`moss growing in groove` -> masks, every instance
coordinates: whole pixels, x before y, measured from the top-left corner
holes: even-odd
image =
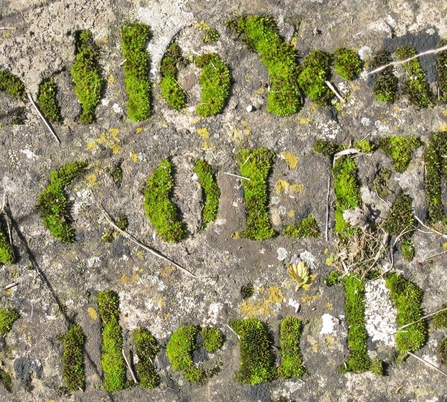
[[[298,82],[300,87],[306,94],[311,99],[318,104],[323,106],[328,104],[334,96],[334,95],[325,82],[330,79],[330,57],[325,53],[315,49],[312,53],[305,57],[302,63],[303,68],[298,78]]]
[[[209,353],[213,353],[222,348],[224,341],[223,334],[219,329],[211,327],[206,327],[202,329],[201,333],[204,343],[205,348]]]
[[[161,62],[160,72],[162,76],[160,84],[163,97],[165,98],[171,108],[179,110],[186,106],[186,94],[177,82],[178,66],[186,64],[186,62],[182,56],[180,46],[175,43],[169,46]]]
[[[4,91],[10,96],[16,99],[23,100],[26,98],[26,92],[24,84],[18,77],[11,73],[5,70],[0,70],[0,91]]]
[[[0,264],[10,264],[14,263],[15,259],[13,249],[6,234],[3,231],[1,227],[1,222],[2,214],[0,214]]]
[[[125,60],[124,67],[124,80],[128,97],[126,104],[129,119],[135,121],[144,121],[150,117],[150,110],[151,106],[150,101],[149,64],[149,55],[146,49],[150,36],[149,28],[145,23],[126,23],[121,30],[123,56]]]
[[[438,345],[436,351],[436,355],[440,363],[446,365],[447,363],[447,338],[445,335],[440,341],[439,339]]]
[[[447,103],[447,50],[439,52],[436,56],[436,62],[438,77],[438,86],[440,93],[440,99],[443,103]],[[438,44],[438,48],[442,47],[447,45],[447,40],[441,40]]]
[[[346,48],[341,47],[337,48],[334,54],[334,67],[337,74],[341,77],[346,80],[352,80],[358,77],[363,67],[364,63],[360,58],[357,52]]]
[[[303,363],[303,359],[300,348],[300,338],[302,334],[302,322],[295,317],[286,317],[281,321],[280,328],[280,336],[281,360],[281,364],[278,371],[279,375],[286,378],[290,378],[303,375],[307,373],[307,371]]]
[[[377,78],[373,86],[373,92],[377,100],[384,102],[391,103],[395,102],[398,85],[398,78],[394,75],[392,65],[383,70],[376,73]],[[388,64],[390,60],[390,53],[385,50],[381,50],[374,56],[370,64],[371,71],[384,65]]]
[[[426,342],[427,330],[426,321],[418,321],[422,316],[422,312],[421,305],[423,292],[420,288],[397,273],[389,274],[385,284],[390,291],[391,298],[397,311],[397,327],[400,328],[401,326],[415,322],[415,323],[401,330],[398,330],[396,336],[396,347],[399,353],[398,362],[402,362],[407,352],[412,352],[421,348]]]
[[[190,381],[194,383],[202,383],[205,379],[205,373],[203,369],[195,367],[192,357],[192,352],[199,347],[197,343],[196,344],[195,338],[199,330],[197,326],[187,325],[179,328],[173,333],[167,344],[166,349],[167,355],[171,363],[173,369],[180,372],[182,374]]]
[[[64,349],[62,361],[62,373],[67,389],[71,392],[80,390],[84,390],[85,386],[84,350],[85,336],[80,325],[73,325],[63,337],[63,347]]]
[[[144,204],[147,216],[156,230],[161,239],[168,242],[177,242],[185,237],[186,231],[183,223],[178,218],[177,206],[169,199],[172,193],[173,184],[173,167],[169,160],[166,159],[161,162],[157,168],[148,179],[148,183],[145,190]]]
[[[432,322],[433,326],[438,329],[442,329],[447,328],[447,310],[443,310],[445,311],[441,311],[434,315]],[[442,309],[446,309],[447,308],[447,304],[443,306]]]
[[[211,222],[217,219],[220,195],[221,195],[216,179],[209,164],[204,160],[198,160],[195,164],[194,171],[198,177],[203,191],[204,205],[202,212],[202,225],[204,229]]]
[[[101,69],[99,63],[99,51],[93,40],[92,33],[88,30],[76,32],[76,49],[75,62],[70,72],[72,76],[75,87],[75,92],[81,105],[82,109],[79,119],[82,124],[90,124],[96,121],[95,110],[101,99],[101,93],[105,82],[101,76]]]
[[[380,198],[384,199],[388,197],[392,192],[389,188],[389,181],[391,177],[392,173],[390,169],[381,168],[376,174],[374,179],[372,183],[372,190],[374,190],[378,194]]]
[[[239,319],[230,323],[231,328],[239,335],[240,357],[240,368],[236,376],[236,380],[242,383],[253,385],[271,381],[276,377],[274,362],[274,355],[272,349],[272,343],[269,338],[266,326],[260,321],[253,318],[247,319]]]
[[[318,224],[315,218],[311,216],[305,218],[301,221],[288,226],[283,230],[283,234],[290,237],[295,238],[301,238],[305,237],[314,238],[318,238],[320,235],[320,231],[318,227]]]
[[[332,271],[331,271],[325,280],[326,281],[324,281],[327,286],[332,286],[336,285],[340,283],[340,278],[343,274],[343,272],[336,270]]]
[[[19,313],[12,309],[0,309],[0,336],[6,336],[10,331],[11,330],[14,323],[20,317]]]
[[[270,89],[268,96],[267,111],[280,116],[287,116],[298,112],[302,108],[301,96],[297,78],[299,72],[299,68],[296,62],[296,52],[293,46],[282,39],[277,32],[275,21],[271,17],[265,16],[245,16],[227,22],[227,26],[241,36],[241,39],[247,44],[249,48],[259,53],[260,58],[267,70],[271,81]]]
[[[375,375],[379,377],[384,375],[384,370],[383,363],[381,360],[377,359],[373,359],[371,362],[370,371]]]
[[[324,156],[330,157],[332,159],[336,153],[342,150],[343,146],[329,141],[321,140],[316,140],[314,144],[314,152],[322,154]]]
[[[12,392],[13,386],[12,378],[9,372],[0,368],[0,382],[8,392]]]
[[[138,357],[139,361],[136,366],[141,386],[150,389],[157,387],[160,382],[160,378],[154,366],[153,362],[160,348],[160,346],[155,338],[148,330],[141,328],[137,328],[132,332],[132,336],[135,342],[136,348],[136,354]]]
[[[411,160],[412,155],[413,151],[422,145],[422,143],[419,138],[414,136],[408,137],[392,136],[394,137],[383,138],[378,141],[378,147],[386,154],[392,158],[392,162],[396,172],[402,173],[406,170]]]
[[[195,62],[196,66],[202,69],[199,79],[201,87],[201,102],[196,109],[197,114],[201,117],[207,117],[215,115],[222,111],[229,95],[231,80],[230,70],[224,61],[216,53],[208,53],[195,57]]]
[[[421,67],[419,60],[417,58],[402,64],[407,73],[405,80],[404,91],[408,94],[410,102],[419,107],[426,108],[434,105],[432,101],[433,96],[430,90],[430,87],[424,72]],[[396,54],[400,60],[404,60],[417,54],[416,53],[415,49],[406,45],[396,49]]]
[[[271,226],[268,211],[268,192],[267,179],[273,162],[275,158],[275,154],[271,151],[265,148],[261,148],[254,150],[246,149],[239,151],[236,157],[240,165],[240,174],[247,179],[242,179],[241,183],[244,190],[244,196],[246,212],[246,229],[240,233],[241,237],[253,240],[264,240],[273,237],[275,233]]]
[[[57,86],[54,82],[49,79],[44,79],[39,85],[38,98],[38,102],[40,109],[46,118],[54,122],[60,123],[63,121],[60,108],[58,101],[56,97],[57,91]]]
[[[64,189],[73,179],[83,173],[87,164],[84,162],[73,162],[63,166],[57,170],[50,172],[50,183],[38,197],[38,204],[43,222],[45,227],[59,240],[66,243],[72,243],[75,239],[75,234],[74,229],[69,225],[70,218],[69,213],[70,205]]]
[[[203,39],[204,43],[217,42],[220,38],[219,32],[214,28],[209,27],[211,28],[207,29],[203,35]]]
[[[247,299],[253,296],[254,292],[254,288],[253,284],[249,283],[247,284],[242,286],[240,290],[241,291],[241,295],[243,299]]]

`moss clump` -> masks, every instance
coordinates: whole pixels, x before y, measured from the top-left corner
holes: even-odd
[[[352,371],[357,372],[364,372],[369,370],[371,366],[371,360],[368,355],[366,343],[367,339],[367,333],[365,325],[365,303],[364,299],[365,291],[364,282],[357,276],[352,274],[344,278],[343,282],[345,290],[345,313],[348,326],[348,336],[349,358],[347,362],[340,368],[342,372]]]
[[[390,169],[381,168],[376,174],[374,179],[372,183],[372,189],[377,192],[378,196],[383,199],[387,198],[391,193],[391,191],[389,188],[389,181],[391,177],[392,173]]]
[[[419,107],[424,108],[433,106],[432,100],[433,96],[430,90],[430,87],[424,72],[421,67],[419,60],[416,58],[404,63],[403,66],[407,73],[405,81],[404,90],[408,95],[410,102]],[[404,60],[417,54],[416,53],[415,49],[406,45],[396,49],[396,54],[400,60]]]
[[[325,281],[325,284],[328,286],[332,286],[336,285],[340,283],[340,277],[344,274],[340,271],[336,270],[332,271],[331,271]]]
[[[403,257],[410,261],[414,258],[414,248],[411,243],[411,237],[414,230],[414,217],[412,205],[412,198],[406,194],[400,194],[395,201],[389,215],[384,224],[384,229],[391,235],[395,237],[400,236],[402,247]]]
[[[186,231],[183,223],[178,218],[177,206],[169,199],[172,193],[173,184],[173,167],[169,160],[165,159],[159,165],[149,178],[145,191],[144,204],[147,216],[156,230],[158,235],[165,241],[170,242],[177,242],[185,237]]]
[[[211,28],[211,27],[205,31],[203,35],[203,39],[204,43],[217,42],[220,38],[219,32],[214,28]]]
[[[13,384],[11,375],[6,371],[1,368],[0,369],[0,383],[2,383],[4,387],[8,392],[12,392]]]
[[[26,99],[26,92],[24,84],[18,77],[11,73],[5,70],[0,70],[0,91],[4,91],[10,96],[17,99],[22,100]]]
[[[363,67],[364,63],[360,58],[357,52],[350,49],[340,47],[336,49],[334,56],[334,66],[336,73],[346,80],[352,80],[358,77]]]
[[[205,373],[203,369],[195,367],[192,357],[192,353],[198,346],[195,340],[195,338],[199,330],[197,326],[187,325],[179,328],[174,332],[168,342],[166,349],[167,355],[171,363],[173,369],[180,372],[182,374],[190,381],[194,383],[202,383],[205,379]]]
[[[70,207],[68,199],[64,189],[73,179],[83,173],[87,164],[84,162],[73,162],[63,166],[57,170],[50,172],[50,183],[38,197],[38,204],[44,225],[57,239],[66,243],[72,243],[75,239],[75,234],[74,229],[69,225],[70,218],[69,211]]]
[[[445,311],[441,311],[434,315],[433,320],[432,318],[432,323],[434,327],[440,329],[447,328],[447,310],[443,310]],[[447,308],[447,304],[442,307],[442,309],[446,309]]]
[[[84,390],[85,386],[85,380],[84,357],[83,353],[84,351],[85,336],[80,325],[73,325],[63,337],[63,345],[64,351],[62,361],[62,373],[66,386],[70,392],[81,390]]]
[[[436,62],[438,77],[438,86],[440,93],[440,99],[443,103],[447,103],[447,51],[443,51],[436,54]],[[438,43],[438,47],[442,47],[447,45],[447,40],[442,40]]]
[[[247,299],[254,295],[254,286],[250,283],[246,285],[244,285],[242,286],[240,291],[243,299]]]
[[[196,66],[202,69],[199,79],[202,93],[201,96],[201,103],[196,107],[197,114],[201,117],[207,117],[215,115],[221,112],[229,95],[231,79],[231,75],[228,67],[224,61],[216,53],[207,53],[195,58]]]
[[[119,324],[119,297],[117,293],[113,291],[107,290],[99,293],[97,297],[99,314],[102,322],[102,351],[101,362],[104,380],[104,389],[109,392],[114,392],[125,388],[126,384],[126,368],[124,359],[122,355],[123,341],[122,329]]]
[[[320,231],[318,227],[318,224],[315,218],[311,216],[304,218],[301,222],[295,223],[286,227],[283,231],[284,235],[294,238],[301,238],[305,237],[314,238],[318,238],[320,235]]]
[[[202,226],[204,228],[211,222],[217,219],[219,200],[221,194],[215,177],[209,164],[204,160],[198,160],[195,164],[194,171],[198,177],[203,191],[204,201],[204,206],[202,212]]]
[[[398,85],[398,78],[394,75],[392,66],[390,66],[376,73],[377,78],[373,86],[373,92],[377,100],[384,102],[391,103],[395,102]],[[369,67],[373,70],[384,65],[388,64],[390,60],[390,56],[389,51],[381,50],[374,56]]]
[[[396,337],[396,347],[400,355],[398,361],[401,362],[405,356],[407,352],[412,352],[421,348],[426,342],[427,329],[425,321],[418,321],[422,316],[421,302],[423,293],[421,289],[417,286],[396,273],[392,273],[386,280],[386,285],[390,292],[391,298],[397,311],[397,324],[398,328],[406,324],[415,323],[397,332]]]
[[[359,152],[365,153],[369,153],[373,152],[376,148],[376,144],[368,140],[362,140],[360,141],[356,141],[354,144],[354,148],[355,148],[361,151]]]
[[[148,330],[141,328],[137,328],[132,332],[132,336],[135,342],[136,347],[136,351],[139,361],[136,366],[141,386],[150,389],[157,387],[160,382],[160,378],[154,366],[153,362],[160,348],[160,346],[155,338]]]
[[[178,44],[175,43],[169,46],[162,60],[160,70],[162,77],[160,84],[163,97],[166,99],[171,108],[179,110],[186,106],[186,94],[177,82],[178,66],[185,64],[185,61],[181,54],[181,50]]]
[[[324,156],[330,157],[332,159],[336,153],[342,150],[343,148],[342,146],[328,141],[322,140],[317,140],[314,144],[314,152],[322,154]]]
[[[9,241],[7,236],[3,231],[1,227],[0,228],[0,264],[10,264],[14,263],[15,259],[13,249]],[[1,225],[1,220],[0,222],[0,227]],[[1,218],[1,213],[0,216]]]
[[[303,375],[307,373],[307,371],[303,364],[303,359],[300,348],[300,338],[302,334],[302,322],[294,317],[286,317],[281,321],[280,328],[280,336],[281,360],[281,364],[278,371],[279,375],[286,378],[290,378]]]
[[[328,55],[323,52],[315,49],[312,53],[305,57],[302,64],[303,68],[298,78],[298,82],[302,90],[315,102],[320,105],[326,105],[330,102],[334,95],[325,82],[330,79],[330,60]]]
[[[240,171],[241,175],[250,180],[242,179],[242,186],[244,190],[244,195],[246,211],[246,229],[240,233],[241,237],[253,240],[263,240],[273,237],[275,233],[270,224],[268,212],[268,197],[267,178],[272,164],[275,158],[275,154],[271,151],[265,148],[261,148],[254,150],[245,149],[238,152],[237,159],[240,165]]]
[[[52,121],[60,123],[63,121],[59,104],[56,97],[57,91],[57,85],[52,81],[48,79],[44,79],[39,85],[38,98],[38,102],[40,109],[46,118]]]
[[[260,58],[267,70],[271,81],[270,90],[268,94],[268,98],[267,111],[280,116],[287,116],[298,112],[302,108],[301,96],[297,78],[299,71],[296,61],[296,53],[294,48],[291,44],[284,42],[277,32],[275,22],[272,18],[265,16],[247,16],[226,22],[228,26],[240,35],[241,39],[253,50],[259,53]]]
[[[379,377],[384,375],[384,370],[383,363],[381,360],[377,359],[373,359],[371,362],[370,371],[377,376],[379,376]]]
[[[224,340],[221,330],[211,327],[205,327],[201,332],[204,343],[205,348],[208,352],[213,353],[220,349],[223,346]]]
[[[274,355],[271,348],[272,344],[269,338],[267,329],[261,321],[253,318],[236,320],[230,323],[231,328],[240,336],[240,368],[236,376],[237,381],[248,384],[253,385],[271,381],[275,378]]]
[[[443,337],[439,342],[437,347],[436,354],[438,359],[440,363],[446,365],[447,363],[447,337]]]
[[[95,111],[96,107],[99,103],[101,98],[101,93],[104,85],[104,81],[101,76],[101,69],[99,63],[99,51],[93,40],[92,33],[88,30],[77,32],[76,39],[76,49],[75,62],[70,72],[72,76],[75,87],[75,92],[82,107],[82,111],[79,119],[82,124],[90,124],[96,121]]]
[[[10,331],[11,330],[14,323],[20,317],[19,313],[12,309],[0,309],[0,336],[6,336]]]
[[[123,170],[121,166],[121,163],[119,163],[119,164],[111,166],[108,169],[109,173],[111,176],[115,184],[119,187],[120,187],[123,179]]]

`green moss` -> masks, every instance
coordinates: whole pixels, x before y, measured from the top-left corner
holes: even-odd
[[[95,111],[96,107],[99,103],[101,98],[101,93],[104,86],[104,81],[101,76],[101,69],[99,63],[99,51],[93,40],[92,33],[88,30],[77,32],[76,39],[76,50],[75,61],[70,73],[72,76],[75,87],[75,92],[82,107],[82,111],[79,119],[82,124],[90,124],[96,121]]]
[[[436,54],[436,62],[438,77],[438,86],[440,93],[440,99],[443,103],[447,103],[447,51],[445,50]],[[438,42],[438,47],[442,47],[447,45],[447,40],[442,40]]]
[[[340,277],[344,274],[340,271],[336,270],[332,271],[331,271],[325,281],[325,284],[328,286],[332,286],[336,285],[340,283]]]
[[[246,229],[240,233],[241,237],[253,240],[263,240],[273,237],[275,233],[270,224],[268,212],[268,194],[267,179],[273,162],[275,158],[275,154],[271,151],[265,148],[260,148],[255,150],[244,149],[238,152],[237,157],[240,167],[240,171],[241,175],[250,180],[242,179],[242,186],[244,190],[244,194],[246,213]]]
[[[204,229],[210,222],[217,220],[217,218],[219,203],[219,199],[221,194],[215,177],[209,164],[204,160],[198,160],[195,164],[194,171],[198,177],[203,191],[204,201],[204,206],[202,212],[202,225]]]
[[[218,329],[211,327],[205,327],[201,332],[205,347],[208,352],[213,353],[222,348],[224,341],[222,332]]]
[[[243,299],[247,299],[254,295],[254,286],[250,283],[246,285],[244,285],[242,286],[240,291]]]
[[[58,170],[50,172],[50,183],[38,197],[38,204],[44,225],[57,239],[66,243],[72,243],[75,239],[75,234],[74,229],[69,225],[70,217],[69,213],[70,205],[64,189],[73,179],[83,173],[87,164],[84,162],[73,162],[59,168]]]
[[[447,310],[443,310],[445,311],[441,311],[434,315],[433,320],[432,318],[432,323],[435,328],[440,329],[447,328]],[[442,309],[446,309],[447,308],[447,304],[443,306]]]
[[[24,84],[18,77],[11,73],[5,70],[0,70],[0,91],[4,91],[10,96],[17,99],[22,100],[26,99],[26,92]]]
[[[208,28],[203,35],[203,39],[204,43],[216,42],[217,41],[220,39],[220,36],[218,32],[215,28]]]
[[[345,312],[348,329],[348,336],[349,358],[347,362],[341,367],[341,371],[346,372],[344,371],[364,372],[369,370],[371,366],[371,360],[368,355],[366,343],[367,339],[367,333],[365,325],[365,288],[363,280],[352,274],[343,279],[345,291]]]
[[[104,384],[104,389],[109,392],[114,392],[125,388],[126,384],[126,368],[124,359],[122,354],[123,344],[123,339],[122,330],[119,324],[119,297],[117,293],[113,291],[107,290],[99,293],[97,297],[99,314],[101,318],[102,326],[102,348],[101,363],[103,372]]]
[[[362,69],[364,64],[357,53],[351,49],[343,48],[337,48],[334,55],[334,66],[336,73],[346,80],[352,80],[358,77]]]
[[[15,259],[13,249],[9,241],[7,236],[3,231],[1,227],[0,228],[0,264],[10,264],[14,263]],[[0,216],[1,218],[1,213]]]
[[[166,99],[170,107],[179,110],[186,106],[186,94],[177,82],[178,67],[185,64],[185,61],[181,54],[181,50],[178,44],[175,43],[169,46],[162,60],[160,70],[162,77],[160,84],[163,97]]]
[[[323,52],[315,49],[312,53],[305,57],[302,64],[303,68],[299,76],[298,81],[300,87],[313,101],[320,105],[328,105],[334,95],[325,82],[330,79],[330,60],[328,55]]]
[[[262,62],[267,69],[271,83],[268,98],[267,111],[280,116],[287,116],[298,112],[302,108],[301,96],[297,78],[299,72],[299,68],[296,62],[296,52],[293,46],[282,39],[277,32],[275,22],[272,18],[265,16],[247,16],[226,22],[228,26],[235,31],[238,35],[250,48],[258,53]]]
[[[58,101],[56,97],[57,91],[57,86],[52,80],[46,79],[39,84],[38,99],[39,108],[46,118],[52,121],[60,123],[63,121],[60,108]]]
[[[384,374],[383,362],[381,360],[377,359],[373,359],[371,362],[370,371],[377,376],[383,376]]]
[[[109,167],[109,172],[112,177],[115,184],[119,187],[120,187],[123,179],[123,171],[121,165],[121,163],[117,164],[119,165],[114,165]]]
[[[194,383],[202,383],[205,379],[205,373],[203,369],[195,367],[192,357],[192,353],[198,346],[195,340],[195,338],[199,330],[197,326],[187,325],[179,328],[174,332],[168,342],[166,349],[167,355],[171,363],[173,369],[180,372],[182,374],[190,381]]]
[[[113,229],[109,228],[107,229],[106,229],[101,238],[101,240],[105,243],[111,243],[119,236],[119,232]],[[128,226],[128,220],[125,214],[121,213],[115,220],[115,223],[121,230],[126,231],[126,230]]]
[[[236,376],[236,380],[242,383],[253,385],[271,381],[276,377],[274,362],[274,355],[271,348],[273,344],[269,338],[266,326],[260,321],[253,318],[236,320],[230,323],[231,328],[239,335],[240,341],[240,368]]]
[[[294,317],[286,317],[281,321],[280,328],[280,338],[281,360],[281,364],[278,371],[279,375],[286,378],[290,378],[303,375],[307,373],[307,371],[303,363],[303,359],[300,348],[300,338],[302,334],[302,322]]]
[[[400,236],[402,247],[402,251],[404,258],[411,261],[414,256],[414,249],[411,243],[411,237],[414,230],[414,215],[412,205],[412,198],[406,194],[400,194],[395,201],[389,215],[384,224],[384,229],[391,235],[395,237]]]
[[[288,226],[283,230],[283,234],[290,237],[295,238],[301,238],[305,237],[314,238],[318,238],[320,235],[320,231],[318,227],[318,224],[315,218],[311,216],[305,218],[301,221]]]
[[[11,330],[14,323],[21,316],[15,310],[11,309],[0,309],[0,336],[6,336],[10,331]]]
[[[161,162],[156,170],[150,175],[145,191],[144,203],[147,216],[156,230],[158,235],[165,241],[170,242],[177,242],[185,237],[186,231],[183,223],[178,218],[177,206],[169,199],[172,193],[173,181],[172,164],[166,159]]]
[[[447,337],[443,337],[439,342],[437,347],[436,354],[438,359],[440,363],[446,365],[447,363]]]
[[[11,123],[13,125],[21,125],[25,124],[26,118],[26,111],[24,107],[18,107],[13,115],[12,114]]]
[[[230,70],[224,61],[216,53],[207,53],[195,58],[196,66],[202,69],[199,79],[201,90],[201,103],[196,107],[197,114],[201,117],[206,117],[216,115],[222,111],[229,95],[231,79]]]
[[[80,325],[73,325],[63,337],[63,347],[64,349],[62,361],[62,373],[67,389],[72,392],[85,389],[85,380],[84,357],[83,353],[84,351],[85,336]]]
[[[391,103],[395,102],[398,85],[398,78],[394,75],[392,65],[377,73],[376,72],[377,78],[373,87],[373,92],[377,100],[384,102]],[[389,51],[381,50],[374,56],[370,64],[371,71],[390,62],[390,56]]]
[[[391,193],[391,191],[389,188],[389,182],[392,173],[391,170],[382,168],[383,169],[378,170],[372,183],[372,190],[376,191],[380,198],[384,199],[388,197]]]
[[[7,392],[12,392],[13,386],[12,378],[9,372],[6,371],[1,368],[0,369],[0,383],[2,383]]]
[[[150,98],[149,65],[149,55],[146,49],[150,36],[149,28],[146,24],[140,23],[128,23],[123,26],[121,31],[123,56],[125,60],[124,67],[124,80],[128,97],[126,104],[129,119],[135,121],[143,121],[149,118],[151,105]]]
[[[398,328],[404,325],[416,322],[416,323],[398,331],[396,335],[396,347],[400,355],[398,361],[401,362],[407,352],[412,352],[421,348],[426,343],[427,329],[425,321],[418,321],[422,316],[421,302],[423,293],[421,289],[417,286],[396,273],[392,273],[386,280],[386,285],[390,292],[391,298],[397,311],[397,324]]]
[[[132,336],[135,342],[136,347],[136,351],[139,361],[137,364],[137,372],[139,377],[140,383],[142,387],[151,389],[157,387],[160,382],[160,378],[154,366],[153,362],[160,348],[160,346],[155,338],[148,330],[141,328],[137,328],[132,332]]]
[[[340,145],[336,144],[335,143],[323,140],[316,140],[314,144],[314,152],[322,154],[323,156],[327,156],[331,158],[332,159],[336,153],[342,150],[344,148]]]
[[[354,148],[360,149],[359,150],[363,153],[368,153],[373,152],[376,148],[376,144],[368,140],[363,140],[359,141],[356,141],[354,144]]]
[[[404,90],[408,95],[410,102],[419,107],[424,108],[433,106],[432,100],[433,96],[430,90],[430,87],[424,72],[421,67],[419,60],[416,58],[402,64],[407,73],[405,81]],[[406,45],[396,49],[396,54],[400,60],[404,60],[413,56],[416,55],[415,49]]]

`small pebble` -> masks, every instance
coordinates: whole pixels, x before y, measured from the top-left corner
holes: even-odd
[[[247,112],[251,112],[255,110],[255,107],[252,105],[250,105],[246,107]]]

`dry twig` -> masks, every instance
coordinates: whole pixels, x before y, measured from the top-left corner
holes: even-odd
[[[447,239],[447,235],[440,232],[435,229],[428,226],[424,224],[420,218],[419,219],[417,215],[414,215],[415,219],[425,228],[431,231],[436,234],[440,235],[442,237]]]
[[[340,95],[336,89],[332,84],[330,81],[325,81],[326,84],[329,88],[336,96],[340,101],[344,103],[345,102],[344,98]]]
[[[435,315],[440,312],[445,311],[447,310],[447,307],[432,313],[426,315],[415,321],[408,324],[406,324],[397,329],[399,330],[398,331],[410,326],[419,322],[434,315]]]
[[[431,363],[424,359],[423,359],[411,352],[407,352],[409,355],[424,363],[426,366],[431,368],[435,370],[446,377],[447,377],[447,373],[446,373]]]
[[[330,187],[331,179],[330,174],[328,178],[327,193],[327,200],[326,198],[327,204],[326,213],[325,232],[325,240],[328,241],[328,232],[330,207]]]
[[[234,174],[227,172],[222,172],[226,175],[242,179],[250,181],[251,179],[246,177],[235,174]]]
[[[56,140],[60,145],[61,142],[57,135],[47,121],[43,115],[40,111],[30,94],[27,94],[28,97],[35,110],[36,110],[40,118],[41,118],[45,125]]]
[[[122,354],[126,364],[131,374],[133,380],[136,385],[138,382],[133,371],[127,358],[125,354],[125,352],[123,348],[122,350]]]

